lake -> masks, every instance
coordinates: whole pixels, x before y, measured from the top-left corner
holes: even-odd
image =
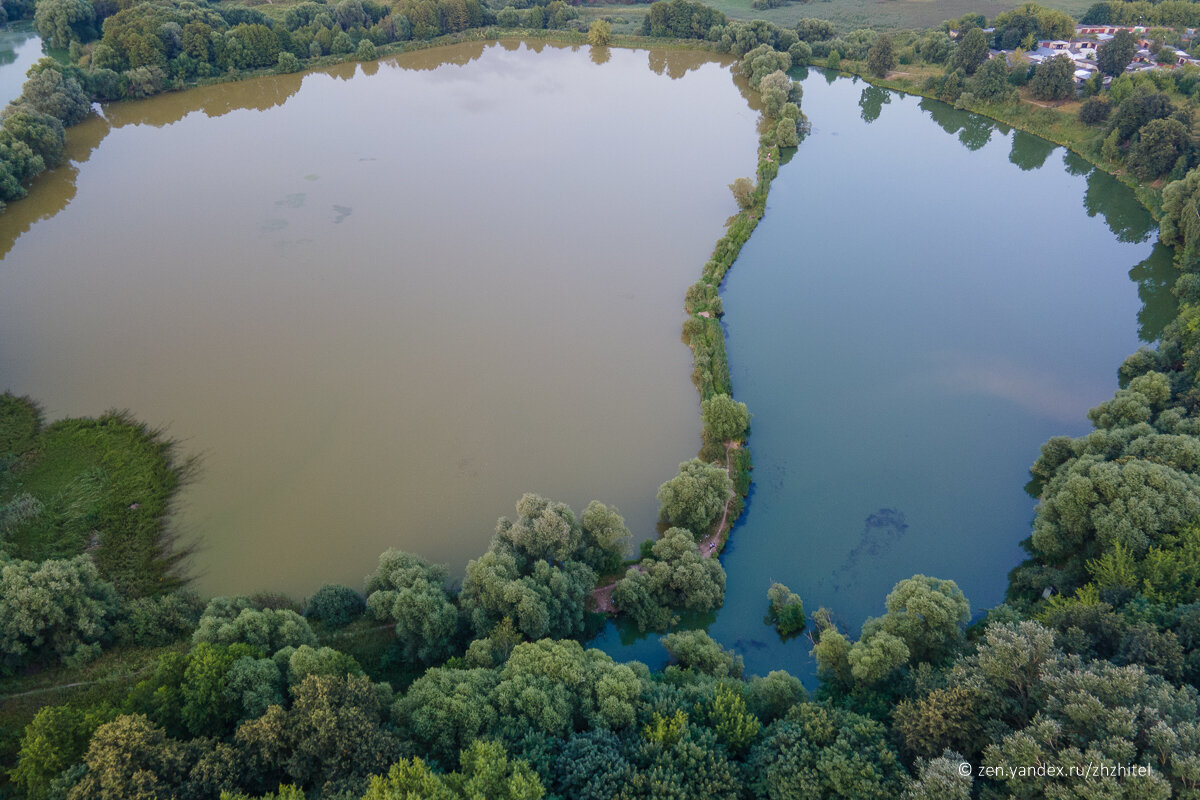
[[[619,507],[639,540],[654,535],[657,487],[699,448],[700,423],[688,349],[680,342],[683,299],[736,206],[726,184],[755,170],[756,117],[726,59],[684,50],[612,50],[510,42],[442,47],[363,65],[220,85],[113,106],[70,131],[70,166],[46,175],[0,218],[0,385],[42,400],[51,418],[125,408],[179,440],[182,453],[201,456],[201,473],[182,495],[176,527],[200,549],[192,561],[200,591],[215,594],[271,590],[303,596],[327,581],[359,586],[383,549],[396,546],[461,569],[488,546],[497,517],[511,514],[521,493],[532,490],[582,509],[593,498]]]
[[[43,56],[41,40],[26,22],[13,27],[0,27],[0,108],[20,96],[28,69]]]
[[[824,605],[855,639],[865,618],[884,613],[884,598],[897,581],[919,573],[956,580],[977,613],[1002,601],[1008,571],[1024,557],[1017,544],[1029,534],[1035,502],[1023,491],[1042,442],[1054,435],[1080,435],[1090,429],[1084,413],[1113,394],[1119,363],[1174,316],[1172,253],[1152,243],[1155,222],[1124,185],[1053,144],[948,106],[814,71],[805,78],[803,107],[814,128],[773,183],[765,215],[721,289],[734,394],[754,413],[749,441],[755,463],[751,497],[722,557],[728,576],[726,603],[713,620],[700,620],[714,637],[743,654],[750,672],[784,669],[811,677],[810,642],[803,636],[785,643],[763,623],[768,585],[779,580],[801,595],[808,613]],[[599,642],[612,654],[661,664],[664,653],[653,637],[639,639],[610,629]]]

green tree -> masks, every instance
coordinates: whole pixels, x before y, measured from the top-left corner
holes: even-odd
[[[1190,145],[1188,129],[1175,118],[1152,120],[1140,129],[1127,154],[1126,163],[1131,172],[1142,181],[1150,182],[1170,171],[1182,156],[1185,162]]]
[[[332,627],[338,628],[343,627],[364,613],[365,605],[363,596],[348,586],[337,584],[327,584],[320,587],[309,601],[304,613],[307,617],[319,620]],[[368,587],[372,586],[369,578]]]
[[[1097,49],[1096,58],[1097,66],[1100,72],[1106,75],[1115,76],[1120,75],[1132,61],[1137,49],[1137,40],[1132,32],[1125,30],[1118,30],[1111,39],[1101,43]]]
[[[391,698],[387,684],[374,685],[364,676],[309,676],[293,689],[293,704],[288,710],[272,705],[262,717],[244,723],[237,729],[236,740],[247,756],[245,767],[271,786],[289,779],[305,787],[321,786],[328,782],[361,784],[369,775],[381,774],[401,756],[401,744],[385,723],[384,712]]]
[[[118,597],[112,585],[102,580],[90,556],[82,555],[68,560],[48,560],[38,563],[27,561],[0,561],[0,663],[7,671],[37,662],[79,664],[97,657],[118,611]]]
[[[1005,56],[987,59],[976,71],[975,75],[966,83],[966,89],[977,98],[986,102],[1006,102],[1016,99],[1016,90],[1009,81],[1010,73]]]
[[[690,531],[672,527],[652,547],[650,555],[636,567],[631,567],[613,591],[612,600],[617,610],[626,615],[642,630],[664,629],[674,621],[676,610],[707,611],[720,607],[724,596],[725,574],[717,558],[703,558]]]
[[[276,66],[276,72],[280,74],[290,74],[300,71],[302,65],[299,59],[293,53],[286,51],[281,51]]]
[[[807,621],[800,596],[790,591],[787,586],[777,582],[772,584],[768,591],[768,598],[769,604],[767,618],[767,622],[775,626],[780,636],[785,638],[793,636],[803,630],[807,626]]]
[[[34,15],[34,22],[40,36],[56,49],[67,49],[72,42],[86,41],[94,37],[95,12],[92,3],[87,0],[37,0]]]
[[[960,754],[947,750],[943,755],[928,761],[919,760],[916,765],[917,776],[914,782],[903,794],[901,800],[970,800],[973,778],[971,773],[964,775],[960,767],[964,762]]]
[[[69,705],[42,707],[26,727],[21,738],[16,765],[9,774],[11,781],[31,800],[46,800],[52,784],[65,771],[73,765],[81,762],[96,729],[113,718],[116,714],[109,706],[101,705],[84,709]]]
[[[491,703],[491,695],[498,681],[498,675],[491,669],[461,669],[436,668],[427,670],[392,706],[392,717],[403,737],[419,744],[423,750],[444,766],[451,766],[460,751],[473,741],[491,731],[497,720],[497,714]]]
[[[302,645],[289,653],[287,661],[287,682],[290,687],[300,685],[310,675],[339,677],[363,675],[363,671],[358,662],[350,655],[329,647],[314,648],[307,645]]]
[[[579,547],[574,555],[575,559],[585,563],[598,574],[609,574],[619,569],[628,551],[628,544],[632,537],[624,519],[615,507],[610,507],[593,500],[584,510],[580,518],[581,539]]]
[[[421,559],[398,550],[390,549],[381,555],[376,572],[367,578],[368,609],[374,620],[394,622],[397,640],[406,660],[418,660],[428,665],[444,659],[452,653],[459,624],[459,611],[445,585],[449,574],[444,566],[430,564]]]
[[[58,166],[62,161],[65,143],[64,126],[58,118],[35,110],[28,106],[16,106],[3,116],[3,123],[0,127],[0,144],[12,147],[21,144],[25,145],[40,158],[45,168],[49,169]]]
[[[885,631],[878,631],[867,637],[862,638],[851,647],[848,654],[851,675],[857,680],[866,684],[878,683],[889,678],[899,669],[907,664],[910,658],[910,651],[902,639]]]
[[[610,23],[602,19],[597,19],[590,25],[588,33],[588,41],[590,45],[597,46],[608,46],[611,40],[612,28]]]
[[[119,717],[98,727],[92,737],[84,759],[87,769],[81,779],[68,793],[68,800],[150,800],[175,796],[177,787],[183,782],[187,771],[187,758],[180,743],[168,738],[162,730],[140,715]]]
[[[230,689],[230,674],[235,664],[243,657],[254,658],[258,653],[248,645],[217,646],[200,642],[189,654],[180,689],[181,700],[180,719],[189,733],[194,736],[211,736],[224,734],[242,715],[241,693]],[[277,668],[272,676],[277,686],[279,677]]]
[[[719,466],[706,463],[697,458],[680,464],[679,474],[660,486],[657,496],[660,505],[659,518],[663,521],[686,528],[698,535],[703,536],[720,515],[727,501],[732,495],[733,484],[726,470]]]
[[[500,27],[507,29],[513,29],[520,26],[520,15],[515,7],[508,5],[497,13],[497,22]]]
[[[625,664],[617,664],[606,654],[597,650],[585,650],[576,642],[570,640],[554,641],[546,639],[537,642],[517,645],[499,675],[499,680],[492,694],[492,703],[503,722],[521,735],[528,728],[561,737],[587,727],[625,728],[634,723],[641,684],[633,670]]]
[[[23,86],[21,97],[16,107],[24,106],[56,118],[65,126],[71,126],[82,120],[90,111],[90,100],[75,78],[64,76],[49,59],[44,59],[30,69],[30,76]]]
[[[749,178],[743,177],[738,177],[734,182],[728,185],[739,207],[743,210],[750,208],[753,202],[752,197],[754,189],[754,183]]]
[[[716,441],[725,442],[743,440],[749,427],[750,415],[745,404],[734,400],[728,394],[717,394],[701,402],[701,419],[706,435]]]
[[[850,712],[803,702],[794,707],[784,719],[768,726],[762,738],[752,749],[748,761],[751,786],[757,797],[773,800],[810,797],[843,800],[881,800],[898,797],[905,783],[906,776],[898,757],[887,742],[885,728],[880,724]]]
[[[682,668],[719,678],[740,678],[744,668],[743,658],[731,651],[726,650],[703,630],[691,630],[671,633],[660,640],[663,646],[671,656],[672,663]]]
[[[882,617],[869,620],[863,625],[863,638],[869,638],[876,631],[884,631],[900,638],[905,643],[914,663],[926,662],[939,664],[954,656],[964,641],[964,630],[970,616],[968,601],[955,582],[916,574],[911,578],[898,582],[886,599],[887,613]]]
[[[747,710],[747,705],[741,691],[730,686],[724,685],[717,689],[710,712],[713,729],[718,739],[734,753],[744,753],[757,737],[761,729],[761,722]]]
[[[1160,221],[1160,239],[1164,244],[1175,247],[1183,265],[1188,268],[1200,258],[1200,169],[1193,169],[1186,174],[1184,178],[1168,183],[1163,190],[1162,217]]]
[[[987,59],[988,51],[988,42],[987,37],[980,28],[972,28],[960,39],[954,51],[954,65],[968,75],[973,75],[978,67]]]
[[[1031,93],[1036,99],[1051,101],[1068,99],[1074,95],[1074,62],[1067,56],[1059,55],[1037,65],[1029,84]]]
[[[884,77],[896,67],[898,63],[894,44],[890,36],[886,34],[880,34],[868,50],[867,63],[870,72],[879,77]]]
[[[286,646],[316,645],[316,637],[307,621],[293,611],[285,609],[255,609],[248,599],[241,597],[231,598],[219,597],[213,599],[202,614],[193,638],[193,643],[232,644],[240,642],[256,648],[264,653],[271,654]]]

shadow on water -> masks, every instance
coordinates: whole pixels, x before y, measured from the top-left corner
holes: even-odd
[[[863,121],[869,124],[878,119],[882,111],[882,106],[891,103],[893,93],[886,89],[870,85],[863,89],[859,100],[860,116]]]
[[[1014,132],[1009,161],[1024,171],[1030,171],[1040,169],[1045,163],[1049,156],[1057,147],[1054,143],[1020,130]]]

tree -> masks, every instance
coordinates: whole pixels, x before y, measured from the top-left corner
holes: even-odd
[[[910,651],[904,641],[898,637],[885,631],[878,631],[869,636],[865,636],[851,647],[848,654],[851,675],[857,680],[866,684],[878,683],[892,676],[894,672],[907,664],[910,658]]]
[[[1123,72],[1132,61],[1137,49],[1137,39],[1131,31],[1119,30],[1114,34],[1112,38],[1100,44],[1097,50],[1096,59],[1098,68],[1101,73],[1115,77]]]
[[[672,633],[660,639],[663,646],[671,656],[672,663],[682,668],[719,678],[740,678],[744,668],[743,658],[735,653],[724,649],[703,630],[691,630]]]
[[[609,45],[611,39],[612,29],[611,24],[605,20],[599,19],[593,22],[590,27],[588,33],[588,41],[590,45],[597,46],[605,46]]]
[[[59,119],[64,126],[71,126],[82,120],[90,111],[90,100],[77,81],[72,77],[66,77],[52,64],[45,64],[51,59],[44,59],[30,69],[30,76],[23,86],[22,93],[18,106],[24,106]]]
[[[444,660],[453,650],[459,625],[459,611],[446,587],[448,576],[445,566],[431,565],[421,559],[398,550],[390,549],[380,556],[378,569],[367,579],[368,609],[374,620],[394,622],[397,639],[406,660],[416,660],[429,664]]]
[[[745,53],[740,64],[741,71],[747,76],[750,88],[757,91],[761,91],[761,82],[766,76],[781,72],[786,78],[786,72],[792,67],[789,54],[777,51],[770,44],[762,44]]]
[[[961,38],[954,52],[954,65],[968,75],[973,75],[977,68],[986,60],[988,52],[988,42],[987,37],[980,28],[972,28]]]
[[[1150,182],[1170,171],[1182,156],[1186,160],[1186,154],[1190,145],[1188,129],[1176,118],[1152,120],[1140,129],[1127,154],[1126,163],[1132,173],[1142,181]]]
[[[492,669],[462,669],[435,668],[426,670],[392,706],[392,715],[403,737],[421,745],[423,751],[445,766],[451,766],[459,751],[481,736],[485,735],[496,725],[497,715],[490,698],[499,678]]]
[[[38,111],[28,106],[18,106],[11,109],[3,117],[3,123],[0,127],[0,142],[11,147],[19,143],[26,145],[35,154],[41,158],[46,169],[57,167],[62,161],[65,142],[64,126],[58,118]]]
[[[917,769],[917,777],[913,784],[903,794],[901,800],[970,800],[973,778],[971,773],[964,775],[961,766],[964,762],[962,756],[948,749],[943,755],[929,761],[919,760],[916,765]]]
[[[718,560],[701,556],[691,532],[680,528],[671,528],[652,547],[650,557],[645,559],[636,567],[631,567],[613,591],[612,600],[617,610],[626,615],[642,630],[662,629],[674,622],[676,610],[707,611],[720,607],[724,599],[725,573]]]
[[[905,643],[914,663],[927,662],[937,664],[945,661],[956,654],[963,641],[963,632],[969,619],[969,603],[955,582],[916,574],[912,578],[899,581],[886,598],[887,613],[882,617],[869,620],[863,625],[863,639],[869,638],[876,631],[883,631],[897,636]]]
[[[296,686],[302,683],[309,675],[340,677],[363,674],[362,668],[354,658],[348,654],[329,647],[314,648],[307,645],[303,645],[290,652],[286,661],[286,677],[289,686]],[[280,658],[281,654],[292,648],[287,648],[276,655],[276,659]]]
[[[374,685],[364,676],[310,676],[293,689],[294,700],[291,708],[285,711],[280,705],[271,706],[262,717],[243,723],[237,730],[236,741],[247,753],[245,767],[270,786],[289,779],[303,786],[320,786],[326,783],[360,785],[369,775],[382,773],[401,756],[401,744],[384,723],[384,710],[391,698],[387,684]]]
[[[761,723],[753,714],[749,713],[745,700],[740,690],[728,685],[723,685],[718,688],[714,697],[710,714],[713,729],[718,739],[734,753],[744,753],[757,737],[761,729]]]
[[[724,468],[697,459],[680,464],[678,475],[660,486],[657,496],[660,505],[659,520],[687,528],[697,535],[704,535],[722,511],[733,490],[732,481]]]
[[[614,572],[619,569],[628,551],[628,544],[632,537],[624,519],[615,507],[610,507],[593,500],[584,510],[580,518],[581,538],[580,545],[575,554],[576,559],[582,561],[600,575]]]
[[[174,797],[187,772],[186,757],[179,742],[169,739],[162,730],[141,715],[119,716],[111,722],[99,726],[92,737],[84,761],[88,770],[68,794],[68,800],[154,800]]]
[[[234,598],[217,597],[213,599],[202,614],[193,638],[193,643],[232,644],[240,642],[250,645],[267,654],[272,654],[285,646],[316,645],[317,639],[307,621],[293,611],[285,609],[254,609],[248,599],[240,597]]]
[[[749,178],[743,177],[738,177],[734,182],[728,185],[739,207],[743,210],[750,208],[753,202],[752,197],[754,187],[754,183]]]
[[[781,68],[762,77],[757,84],[762,99],[764,116],[775,121],[780,118],[786,103],[798,103],[802,97],[802,87],[788,76]],[[786,54],[778,54],[787,59]]]
[[[499,675],[499,680],[492,694],[492,702],[503,725],[518,739],[529,728],[562,737],[586,727],[625,728],[635,723],[636,705],[641,693],[641,683],[630,666],[615,663],[606,653],[592,649],[586,650],[574,640],[544,640],[517,645]]]
[[[24,793],[29,800],[46,800],[51,785],[61,774],[73,765],[81,762],[96,728],[114,718],[115,712],[106,705],[83,709],[68,705],[42,707],[26,727],[22,736],[16,766],[9,774],[11,779]]]
[[[1037,99],[1050,101],[1068,99],[1074,95],[1074,62],[1066,55],[1059,55],[1036,66],[1033,76],[1029,84],[1032,95]]]
[[[868,51],[867,62],[868,68],[875,76],[884,77],[896,67],[898,63],[894,45],[890,36],[886,34],[880,34]]]
[[[595,571],[583,563],[570,561],[561,566],[540,559],[525,568],[517,555],[501,550],[490,550],[478,559],[469,561],[460,597],[461,605],[477,635],[484,635],[507,617],[529,638],[574,636],[583,631],[585,606],[596,581]]]
[[[369,38],[364,38],[360,41],[356,51],[355,58],[360,61],[370,61],[376,59],[378,56],[377,50],[374,43]]]
[[[897,797],[903,788],[906,776],[898,757],[888,744],[884,726],[851,712],[803,702],[794,707],[785,718],[768,726],[762,738],[752,749],[747,762],[755,796],[771,800],[817,797],[833,800],[883,800]]]
[[[1106,99],[1098,97],[1091,97],[1084,101],[1080,108],[1079,115],[1080,120],[1086,124],[1095,126],[1107,121],[1112,107],[1110,102]]]
[[[102,580],[90,555],[82,555],[68,560],[49,560],[39,563],[27,561],[0,561],[0,664],[6,671],[37,662],[81,664],[98,656],[118,611],[118,597],[112,584]]]
[[[787,586],[777,582],[772,584],[768,591],[769,604],[767,618],[767,622],[775,626],[780,636],[785,638],[793,636],[803,630],[807,624],[801,597],[790,591]]]
[[[347,586],[336,584],[327,584],[320,587],[310,600],[305,611],[306,616],[323,622],[332,627],[338,628],[343,627],[364,613],[365,603],[362,595]],[[384,557],[381,555],[381,568]],[[372,584],[368,579],[368,588]]]
[[[1163,211],[1160,223],[1160,238],[1164,244],[1176,247],[1185,268],[1189,268],[1200,256],[1200,169],[1193,169],[1182,179],[1167,184],[1163,190]]]
[[[49,42],[50,46],[57,49],[67,49],[72,42],[85,41],[94,37],[95,33],[93,26],[95,19],[95,12],[92,3],[87,0],[37,0],[34,16],[34,22],[40,36]]]
[[[806,694],[803,686],[799,679],[785,671],[773,670],[764,677],[754,676],[747,685],[747,699],[748,709],[767,724],[787,713],[792,707],[805,698]]]
[[[745,404],[734,400],[728,394],[717,394],[701,402],[701,419],[706,434],[712,439],[721,442],[738,441],[743,440],[749,427],[750,415]]]
[[[392,766],[386,776],[373,776],[363,800],[474,800],[481,797],[490,800],[540,800],[546,793],[538,776],[525,761],[518,759],[510,760],[501,744],[482,740],[474,742],[462,752],[460,759],[461,771],[443,775],[436,774],[420,759],[403,760]]]
[[[975,75],[967,82],[966,89],[977,98],[986,102],[1006,102],[1016,98],[1016,91],[1008,79],[1010,74],[1005,56],[1001,56],[994,58],[988,58],[976,71]]]
[[[180,718],[187,731],[193,736],[212,736],[224,734],[227,728],[242,717],[242,692],[230,689],[230,674],[235,664],[242,658],[253,660],[257,653],[248,645],[218,646],[200,642],[188,655],[186,667],[180,687]],[[279,672],[277,668],[267,678],[273,682],[273,688],[278,692]]]

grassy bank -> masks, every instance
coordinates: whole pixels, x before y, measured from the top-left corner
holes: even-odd
[[[167,524],[171,501],[192,466],[176,459],[172,442],[124,412],[109,412],[98,418],[65,419],[43,427],[40,409],[28,398],[0,395],[0,531],[0,547],[12,557],[33,561],[70,557],[90,551],[103,575],[126,597],[143,596],[177,587],[182,579],[178,569],[185,552],[175,549]]]

